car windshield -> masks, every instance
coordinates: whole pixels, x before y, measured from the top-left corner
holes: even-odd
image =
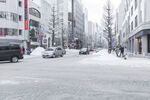
[[[54,49],[52,48],[48,48],[50,49],[46,49],[45,51],[54,51]]]

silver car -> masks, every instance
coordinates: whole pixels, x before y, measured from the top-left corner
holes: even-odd
[[[64,53],[63,49],[59,47],[52,47],[47,49],[43,52],[42,53],[42,57],[45,58],[53,58],[58,57],[60,57],[58,56],[63,57]]]

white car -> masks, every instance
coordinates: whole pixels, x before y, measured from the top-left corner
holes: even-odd
[[[53,58],[58,57],[60,57],[58,56],[63,57],[64,53],[63,54],[63,49],[59,47],[54,47],[46,49],[43,53],[42,51],[42,57],[45,58]]]

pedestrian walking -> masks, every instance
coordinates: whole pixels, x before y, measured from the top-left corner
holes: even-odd
[[[108,53],[111,54],[112,50],[111,46],[110,48],[109,46]]]
[[[124,47],[124,59],[126,60],[128,57],[127,51],[127,47]]]
[[[120,48],[120,55],[118,56],[123,57],[124,55],[124,47],[122,46],[120,46],[119,50]]]
[[[119,56],[119,51],[120,51],[118,46],[116,46],[115,52],[117,56],[118,58]]]

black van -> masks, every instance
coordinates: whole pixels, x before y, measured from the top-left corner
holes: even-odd
[[[21,45],[15,44],[0,44],[0,61],[9,61],[14,63],[18,62],[19,59],[23,59],[23,49],[19,46]]]

